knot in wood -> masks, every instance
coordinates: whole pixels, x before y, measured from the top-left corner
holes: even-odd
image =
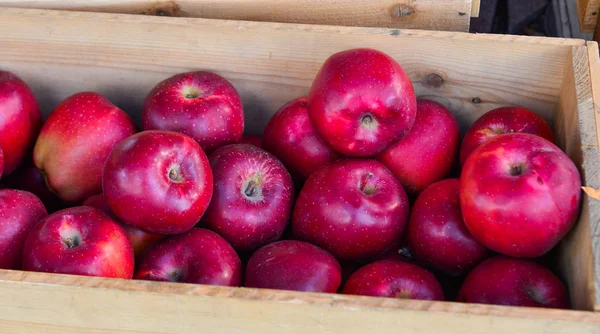
[[[397,4],[393,6],[391,10],[392,16],[402,18],[407,17],[414,14],[416,12],[414,8],[410,6],[403,4]]]
[[[425,80],[425,84],[430,87],[437,88],[441,87],[444,83],[444,81],[443,77],[436,73],[431,73],[426,76]]]

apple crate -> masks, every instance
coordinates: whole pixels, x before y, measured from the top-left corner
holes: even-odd
[[[164,0],[42,0],[32,1],[14,0],[0,0],[0,7],[10,7],[69,10],[100,12],[190,17],[295,23],[400,28],[469,32],[470,18],[479,16],[480,0],[398,0],[394,1],[386,0],[259,0]]]
[[[333,53],[356,47],[376,48],[394,57],[408,71],[419,97],[440,101],[454,113],[464,132],[473,121],[490,109],[507,105],[521,105],[539,113],[553,126],[559,145],[579,167],[584,184],[592,195],[600,185],[600,164],[598,133],[600,105],[600,63],[597,43],[579,40],[407,30],[270,23],[29,9],[3,8],[0,12],[0,69],[14,71],[31,85],[46,115],[63,99],[76,92],[87,90],[100,92],[139,121],[142,100],[155,83],[176,73],[201,69],[217,72],[233,82],[244,100],[247,134],[260,133],[272,114],[287,101],[305,94],[322,63]],[[600,333],[600,291],[600,201],[584,193],[579,222],[553,252],[554,269],[566,283],[574,310],[562,310],[353,296],[128,280],[4,270],[0,270],[0,325],[3,332],[178,333],[203,331],[233,333],[298,333],[302,332],[341,333],[364,333],[372,329],[382,333],[576,333]]]

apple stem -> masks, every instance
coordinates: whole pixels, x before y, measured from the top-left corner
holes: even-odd
[[[249,181],[248,185],[244,191],[244,194],[249,197],[251,197],[254,195],[256,187],[256,182],[254,181]]]
[[[363,192],[365,192],[365,188],[366,188],[370,179],[374,176],[373,173],[369,172],[370,173],[365,174],[362,178],[359,189]]]
[[[65,245],[69,248],[73,248],[78,246],[79,244],[79,242],[77,238],[68,238],[64,241],[65,243]]]
[[[513,176],[517,176],[522,174],[522,166],[518,164],[514,164],[516,165],[512,165],[510,169],[510,174]]]
[[[175,169],[171,169],[169,172],[169,176],[168,174],[170,180],[175,181],[177,180],[178,173],[177,172]]]
[[[366,125],[368,125],[372,123],[373,122],[373,118],[372,116],[367,114],[368,115],[363,116],[361,120],[362,123]]]

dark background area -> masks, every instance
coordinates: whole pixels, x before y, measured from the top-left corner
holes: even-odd
[[[589,34],[582,34],[579,30],[576,1],[572,0],[481,0],[481,4],[479,17],[471,19],[471,32],[476,33],[508,34],[521,35],[578,38],[589,39],[593,37]]]

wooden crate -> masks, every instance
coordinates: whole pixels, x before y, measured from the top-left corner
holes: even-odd
[[[577,2],[579,21],[581,31],[587,33],[595,31],[598,19],[600,12],[600,0],[576,0]]]
[[[390,54],[405,67],[420,97],[434,99],[446,105],[458,119],[463,131],[479,116],[495,107],[517,104],[535,110],[552,124],[560,145],[580,168],[584,185],[597,189],[600,185],[599,129],[600,95],[598,44],[581,40],[372,28],[359,28],[215,20],[9,8],[0,10],[0,68],[16,72],[31,85],[46,114],[63,99],[77,91],[92,90],[104,94],[138,120],[143,98],[158,81],[179,72],[201,69],[215,71],[232,81],[242,96],[246,113],[248,133],[259,133],[272,114],[287,101],[306,93],[322,62],[334,52],[356,47],[373,47]],[[364,333],[374,329],[379,333],[600,333],[600,325],[600,278],[600,201],[584,195],[580,219],[575,228],[556,249],[555,269],[568,285],[574,310],[557,310],[320,294],[99,278],[0,270],[0,326],[2,332],[63,333],[184,333],[213,332],[238,333]]]
[[[25,0],[0,0],[0,6],[28,8],[73,10],[120,13],[191,17],[296,23],[401,28],[469,32],[470,18],[478,16],[480,0],[399,0],[395,1],[385,0],[218,0],[86,0],[39,0],[35,1]]]

